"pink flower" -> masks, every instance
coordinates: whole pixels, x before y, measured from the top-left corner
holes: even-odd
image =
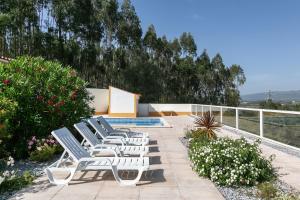
[[[33,141],[29,141],[28,144],[30,146],[31,146],[35,143]]]

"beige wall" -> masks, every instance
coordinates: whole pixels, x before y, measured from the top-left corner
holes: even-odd
[[[139,112],[138,111],[138,116],[163,116],[174,115],[187,115],[192,114],[192,105],[190,104],[153,104],[149,103],[151,104],[139,104],[138,108]]]
[[[95,108],[96,115],[97,114],[106,114],[108,112],[109,100],[109,90],[107,89],[101,89],[91,88],[87,88],[87,89],[91,96],[94,96],[94,99],[92,103],[90,103],[90,106],[94,108]]]

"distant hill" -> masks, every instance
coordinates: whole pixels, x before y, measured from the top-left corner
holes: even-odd
[[[296,101],[300,101],[300,90],[293,90],[289,91],[272,91],[271,93],[271,97],[273,101],[278,102],[285,102]],[[266,93],[257,93],[245,95],[241,95],[242,101],[251,101],[249,102],[257,101],[261,101],[266,100],[268,96],[268,92],[264,92]]]

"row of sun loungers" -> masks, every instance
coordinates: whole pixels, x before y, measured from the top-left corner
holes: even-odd
[[[50,183],[57,185],[67,185],[72,179],[77,171],[104,171],[111,170],[116,181],[123,186],[135,185],[140,179],[143,172],[149,170],[149,157],[144,157],[149,151],[149,147],[145,145],[149,144],[149,137],[147,133],[133,132],[128,129],[113,129],[102,116],[97,118],[91,118],[84,122],[74,124],[75,129],[80,133],[84,140],[80,143],[66,127],[62,128],[51,132],[51,133],[61,145],[65,149],[60,159],[45,169],[47,175]],[[118,175],[118,171],[138,171],[136,178],[132,180],[124,180]],[[67,178],[55,178],[54,174],[57,172],[68,173]],[[106,156],[99,156],[104,154]]]

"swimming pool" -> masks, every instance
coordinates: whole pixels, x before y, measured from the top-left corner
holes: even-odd
[[[148,118],[145,117],[141,118],[105,118],[110,125],[120,127],[170,127],[170,125],[162,118]]]

